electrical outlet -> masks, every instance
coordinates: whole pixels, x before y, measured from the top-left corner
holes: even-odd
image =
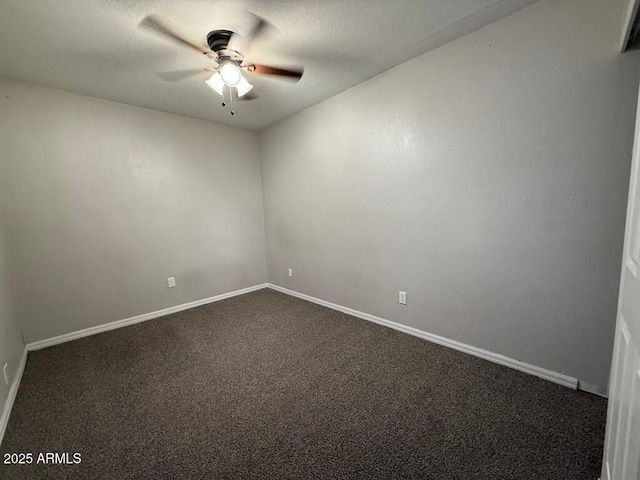
[[[171,288],[175,287],[176,285],[175,277],[168,277],[167,282],[168,280],[168,287]]]
[[[293,276],[293,270],[294,269],[290,268],[288,270],[288,277],[292,278]]]
[[[3,368],[3,372],[5,384],[8,386],[10,383],[10,381],[8,369],[8,363],[6,363]]]
[[[399,303],[405,305],[407,304],[407,293],[402,291],[399,291],[399,295],[398,300]]]

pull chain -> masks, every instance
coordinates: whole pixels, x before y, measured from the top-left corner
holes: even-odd
[[[231,111],[231,115],[235,115],[235,113],[233,109],[233,96],[232,87],[228,87],[229,89],[229,100]],[[222,94],[223,98],[222,102],[222,106],[225,107],[226,105],[226,101],[225,92],[226,90],[223,86]]]

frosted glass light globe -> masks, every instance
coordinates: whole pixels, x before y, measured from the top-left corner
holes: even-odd
[[[237,65],[230,63],[226,63],[220,67],[219,72],[225,84],[230,87],[235,86],[240,82],[241,78],[241,73],[239,68]]]

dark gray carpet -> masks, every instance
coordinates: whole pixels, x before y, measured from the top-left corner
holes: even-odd
[[[263,290],[158,319],[30,353],[1,452],[81,452],[82,464],[67,466],[0,466],[0,478],[160,479],[167,478],[237,479],[250,478],[363,478],[593,480],[598,479],[603,445],[606,404],[604,399],[570,389],[270,290]]]

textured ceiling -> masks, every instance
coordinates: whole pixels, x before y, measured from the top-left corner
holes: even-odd
[[[0,77],[42,85],[106,99],[252,129],[261,129],[401,63],[529,5],[536,0],[327,0],[305,1],[283,0],[233,2],[209,0],[2,0],[0,7]],[[210,30],[222,28],[242,32],[251,27],[247,10],[262,16],[274,25],[252,47],[246,60],[275,66],[304,65],[306,73],[298,84],[265,77],[246,76],[254,85],[256,99],[235,103],[236,116],[220,105],[221,98],[203,83],[209,76],[205,73],[173,82],[171,72],[208,66],[212,62],[189,49],[171,43],[137,26],[146,15],[157,14],[194,43],[205,45],[205,37]],[[383,97],[371,101],[387,101]]]

